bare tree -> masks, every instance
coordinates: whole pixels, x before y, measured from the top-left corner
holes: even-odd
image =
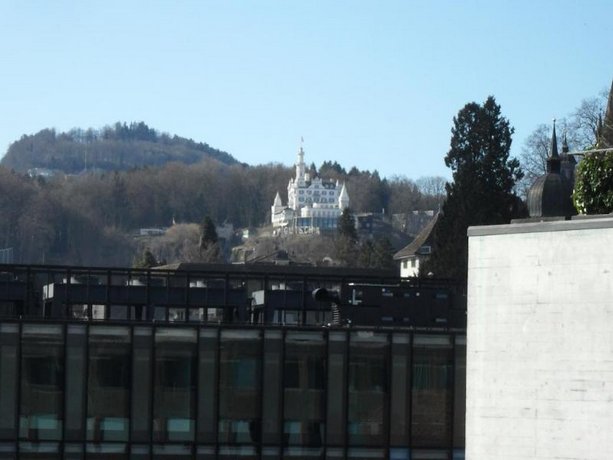
[[[445,185],[447,181],[444,177],[438,176],[426,176],[419,178],[416,182],[416,184],[421,193],[425,195],[430,195],[434,197],[441,197],[445,195]]]
[[[603,117],[608,95],[607,90],[603,90],[596,96],[582,100],[579,106],[572,114],[569,125],[569,140],[576,149],[584,149],[593,146],[597,141],[599,121]]]
[[[597,137],[599,121],[602,116],[607,98],[607,91],[602,91],[596,96],[582,100],[579,106],[573,111],[569,117],[556,120],[556,128],[561,137],[557,140],[561,143],[565,136],[570,151],[585,149],[594,145]],[[517,183],[516,189],[519,195],[526,196],[528,189],[537,178],[547,171],[547,159],[550,153],[552,124],[539,124],[524,141],[519,159],[525,175],[523,179]]]

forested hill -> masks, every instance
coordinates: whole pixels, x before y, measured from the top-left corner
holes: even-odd
[[[107,126],[99,130],[91,129],[84,130],[76,128],[64,133],[58,133],[53,129],[44,129],[33,135],[25,135],[10,145],[9,149],[0,163],[6,167],[23,173],[32,168],[44,168],[74,174],[86,171],[95,171],[128,170],[136,167],[153,166],[160,166],[170,162],[178,162],[186,164],[194,164],[206,158],[211,158],[228,165],[239,163],[232,155],[211,147],[205,143],[198,143],[193,140],[158,132],[142,122],[126,124],[117,122],[112,126]]]

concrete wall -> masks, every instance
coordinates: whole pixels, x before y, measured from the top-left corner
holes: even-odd
[[[469,228],[466,443],[466,458],[470,460],[555,459],[613,459],[613,218],[603,218]]]

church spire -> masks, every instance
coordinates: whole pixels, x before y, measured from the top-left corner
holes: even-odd
[[[559,155],[557,146],[556,125],[555,127],[556,121],[555,117],[553,120],[553,131],[551,141],[550,152],[550,156],[551,158],[555,158],[559,157]]]
[[[547,161],[547,168],[549,172],[560,173],[560,157],[558,152],[557,143],[556,129],[555,124],[556,120],[554,118],[553,123],[553,129],[551,141],[550,151],[550,155]]]

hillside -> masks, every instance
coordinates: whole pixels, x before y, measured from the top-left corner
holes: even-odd
[[[139,167],[154,166],[161,166],[170,162],[178,162],[191,165],[206,159],[213,159],[228,165],[238,164],[237,160],[229,154],[211,147],[205,143],[198,143],[193,140],[157,132],[142,122],[129,124],[116,122],[113,126],[104,127],[100,130],[89,129],[85,130],[76,129],[63,133],[58,133],[52,129],[44,129],[33,135],[25,135],[11,144],[4,158],[0,161],[1,165],[19,172],[25,172],[33,168],[44,168],[63,172],[69,174],[76,174],[85,171],[108,171],[127,170]]]

